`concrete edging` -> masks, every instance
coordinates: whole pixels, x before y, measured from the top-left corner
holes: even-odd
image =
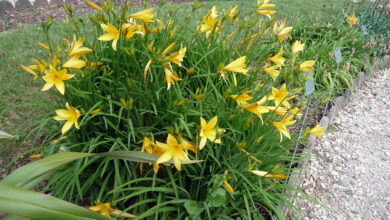
[[[353,92],[358,88],[362,86],[363,82],[370,79],[371,75],[379,70],[379,63],[376,58],[368,70],[365,67],[365,71],[369,73],[360,72],[357,79],[352,80],[350,83],[350,89],[346,89],[343,95],[336,98],[331,108],[326,115],[322,117],[319,123],[320,126],[325,128],[325,130],[328,130],[329,126],[333,125],[335,117],[336,117],[338,112],[351,101]],[[287,184],[294,186],[300,187],[302,181],[302,177],[303,171],[307,168],[307,164],[309,157],[304,157],[295,169],[290,175]],[[317,142],[317,138],[311,134],[303,150],[302,155],[310,155],[311,148]],[[283,213],[284,219],[288,219],[289,215],[290,215],[289,208],[285,206],[279,205],[278,209]],[[390,64],[390,56],[387,55],[382,58],[380,63],[384,65]],[[294,198],[296,192],[291,190],[287,190],[286,193],[293,196],[289,198]],[[274,216],[276,220],[279,217]]]

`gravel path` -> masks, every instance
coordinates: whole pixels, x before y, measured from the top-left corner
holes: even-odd
[[[313,157],[309,159],[307,168],[304,173],[304,178],[301,185],[304,191],[315,198],[322,204],[330,208],[330,210],[326,210],[319,205],[305,201],[300,200],[296,203],[304,212],[305,219],[361,219],[390,220],[390,69],[380,71],[374,75],[373,79],[366,82],[353,96],[352,100],[344,109],[340,110],[333,126],[330,127],[324,141],[318,141],[313,148]]]

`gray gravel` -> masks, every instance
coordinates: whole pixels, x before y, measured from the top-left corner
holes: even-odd
[[[333,126],[330,126],[324,141],[318,141],[312,148],[313,156],[309,160],[305,170],[301,186],[304,191],[318,200],[322,205],[327,206],[329,211],[317,204],[302,200],[295,200],[296,205],[304,211],[304,219],[361,219],[390,220],[390,69],[378,72],[353,95],[352,100],[344,109],[340,110]]]

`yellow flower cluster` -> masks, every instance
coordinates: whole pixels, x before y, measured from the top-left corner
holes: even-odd
[[[288,70],[301,71],[305,72],[314,69],[315,61],[311,60],[295,63],[296,59],[303,50],[305,45],[299,41],[295,41],[291,47],[291,59],[284,58],[285,48],[285,42],[292,39],[290,33],[293,27],[286,27],[286,20],[275,22],[272,16],[276,13],[274,4],[270,4],[268,0],[259,0],[255,12],[263,20],[262,14],[271,20],[268,33],[274,42],[281,45],[277,46],[278,52],[271,54],[261,61],[259,65],[264,65],[261,69],[260,73],[256,71],[257,65],[246,61],[251,57],[251,53],[243,54],[235,51],[231,57],[221,59],[218,68],[212,70],[220,84],[225,85],[224,82],[235,89],[234,95],[231,91],[226,92],[224,101],[237,104],[237,114],[242,114],[244,128],[248,128],[255,119],[259,118],[262,124],[267,123],[278,131],[282,142],[284,136],[291,139],[288,127],[294,124],[300,117],[301,110],[291,100],[295,98],[296,92],[288,92]],[[185,71],[190,78],[195,74],[196,66],[185,61],[186,53],[197,53],[180,44],[175,37],[176,29],[171,19],[164,23],[154,17],[153,9],[146,9],[129,15],[123,14],[121,22],[115,22],[111,23],[105,19],[96,24],[104,31],[98,38],[98,45],[105,50],[113,53],[130,55],[135,53],[134,45],[128,44],[133,39],[143,39],[147,48],[141,53],[149,55],[147,59],[135,61],[141,63],[144,85],[141,81],[135,86],[146,85],[147,80],[153,81],[153,72],[158,72],[157,75],[166,80],[167,94],[179,88],[185,80],[181,71]],[[100,62],[89,62],[85,55],[92,52],[92,46],[83,47],[84,37],[78,39],[74,36],[72,43],[63,40],[68,46],[64,53],[59,50],[55,52],[52,45],[47,46],[41,43],[38,44],[49,51],[52,55],[48,62],[33,59],[35,64],[21,67],[34,76],[34,80],[40,77],[45,81],[42,92],[55,86],[61,94],[65,94],[65,81],[73,79],[82,80],[84,76],[82,67],[89,71],[104,64]],[[218,127],[218,118],[215,113],[210,113],[214,116],[207,122],[200,113],[200,122],[196,122],[196,140],[191,142],[172,132],[168,133],[164,144],[144,135],[141,151],[158,156],[157,161],[152,165],[156,174],[160,165],[172,161],[177,170],[182,170],[182,161],[190,161],[190,150],[198,157],[198,151],[202,150],[209,143],[221,144],[225,130]],[[238,20],[239,11],[237,6],[226,11],[225,16],[221,15],[218,8],[214,6],[202,19],[197,28],[198,36],[210,41],[216,36],[221,36],[224,28],[223,23],[226,19],[235,25]],[[67,102],[64,109],[57,109],[54,119],[58,121],[64,121],[61,131],[63,135],[74,126],[79,129],[78,119],[87,113],[79,106],[73,107]],[[188,105],[189,100],[201,102],[207,95],[198,93],[199,89],[187,98],[179,95],[173,105],[182,107]],[[257,82],[264,92],[260,92],[259,88],[251,89],[242,82],[256,74],[264,74],[264,84]],[[252,174],[263,177],[281,179],[286,179],[282,171],[267,172],[249,169]],[[110,208],[110,204],[97,202],[97,206],[90,207],[91,210],[98,211],[107,216],[117,210]],[[133,109],[134,98],[120,98],[123,94],[117,98],[117,103],[129,111]],[[167,30],[171,33],[165,33],[164,46],[155,46],[155,40],[148,40],[149,34],[155,36]],[[101,115],[102,107],[98,104],[88,112],[95,117]],[[309,132],[319,137],[323,136],[323,129],[317,125]],[[104,9],[87,0],[87,4],[99,12],[104,13],[109,9]],[[222,183],[230,194],[234,194],[233,188],[225,178]],[[259,37],[259,33],[250,33],[247,40],[252,43]],[[237,148],[257,162],[259,161],[242,147]],[[107,75],[111,77],[116,75],[116,70],[110,69]],[[233,32],[226,37],[225,42],[233,37],[237,33]],[[232,121],[235,115],[231,114],[228,119]],[[107,47],[104,42],[108,41],[111,45]],[[275,83],[271,85],[263,85],[267,82]],[[243,25],[247,22],[248,18],[244,18]],[[158,97],[161,90],[155,92]],[[141,172],[144,164],[140,164]],[[249,42],[246,48],[251,48]],[[132,82],[128,77],[128,84]]]

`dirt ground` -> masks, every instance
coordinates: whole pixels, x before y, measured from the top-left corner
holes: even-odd
[[[39,23],[45,21],[49,15],[56,20],[60,20],[65,18],[66,14],[63,9],[61,4],[50,4],[52,5],[33,6],[23,9],[16,9],[12,10],[0,11],[0,32],[10,29],[13,29],[21,27],[27,24]],[[84,15],[90,11],[94,10],[86,4],[84,0],[67,3],[72,6],[75,15]],[[143,7],[143,0],[132,0],[132,7]],[[178,3],[192,1],[190,0],[166,0],[166,3]],[[159,4],[162,0],[149,0],[149,7]],[[116,0],[115,3],[117,8],[121,7],[127,0]],[[94,2],[99,5],[101,1],[92,0],[90,1]]]

